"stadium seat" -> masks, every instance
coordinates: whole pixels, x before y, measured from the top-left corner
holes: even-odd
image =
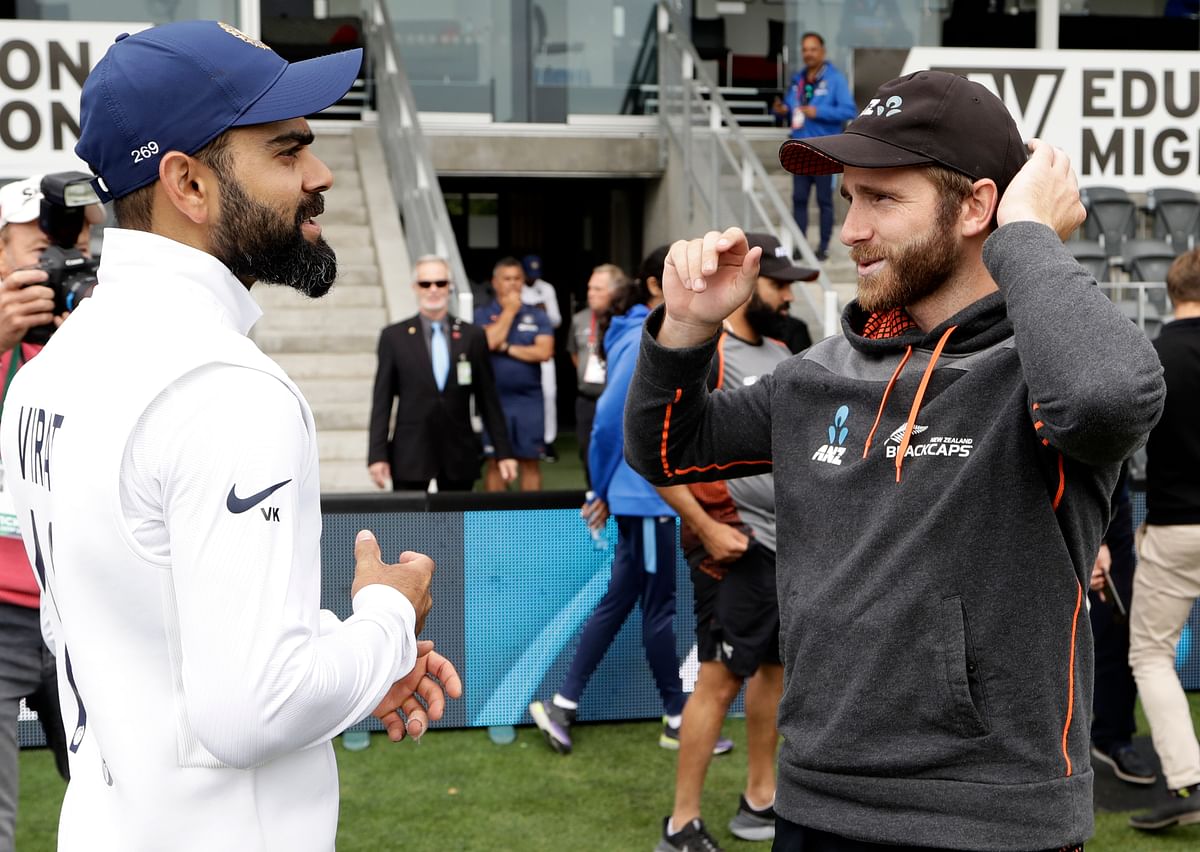
[[[1154,238],[1169,241],[1177,254],[1194,248],[1200,232],[1200,201],[1194,192],[1184,189],[1161,187],[1148,190],[1146,208],[1152,219],[1152,231]]]
[[[1167,271],[1179,253],[1170,243],[1159,239],[1126,239],[1120,249],[1124,267],[1132,281],[1145,281],[1160,282],[1165,281]]]
[[[1087,211],[1087,218],[1084,224],[1084,235],[1086,239],[1099,241],[1109,258],[1119,258],[1123,239],[1136,237],[1137,211],[1135,203],[1123,188],[1098,186],[1081,189],[1081,199]]]
[[[1109,280],[1109,267],[1108,258],[1102,244],[1095,240],[1070,240],[1066,244],[1072,252],[1075,259],[1091,273],[1097,282],[1105,282]]]

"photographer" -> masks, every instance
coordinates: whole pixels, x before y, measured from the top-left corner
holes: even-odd
[[[64,281],[62,257],[74,259],[76,268],[90,267],[88,247],[91,224],[103,221],[104,211],[98,204],[67,207],[61,198],[45,200],[42,175],[0,186],[0,370],[5,398],[14,374],[36,354],[66,314],[55,309],[64,305],[63,287],[77,273],[68,273]],[[17,530],[0,535],[0,852],[12,850],[18,794],[17,720],[21,698],[37,713],[63,779],[68,777],[65,735],[58,700],[55,659],[43,640],[39,614],[39,589]],[[65,182],[56,180],[70,175],[53,175],[47,177],[48,185],[62,187]],[[58,261],[43,264],[45,254],[50,254]]]

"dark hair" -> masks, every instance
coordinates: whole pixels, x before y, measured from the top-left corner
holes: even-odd
[[[496,275],[501,268],[519,267],[524,275],[524,267],[521,261],[513,256],[504,256],[493,265],[493,275]]]
[[[113,201],[113,209],[118,225],[122,228],[145,231],[151,231],[153,202],[156,180]],[[232,154],[229,147],[229,130],[216,137],[192,156],[206,165],[223,181],[230,179],[232,172]]]
[[[1178,256],[1171,265],[1166,276],[1167,289],[1169,297],[1173,305],[1177,305],[1182,302],[1200,302],[1200,249],[1194,249]]]
[[[808,31],[801,36],[800,43],[803,44],[803,41],[811,37],[816,39],[823,48],[825,45],[825,41],[821,35],[812,31]]]
[[[598,330],[601,358],[606,357],[604,339],[613,317],[623,315],[636,305],[648,303],[653,295],[646,280],[654,277],[660,288],[666,259],[670,246],[662,245],[653,250],[641,263],[638,276],[634,278],[626,278],[618,284],[615,280],[609,308],[598,317]]]

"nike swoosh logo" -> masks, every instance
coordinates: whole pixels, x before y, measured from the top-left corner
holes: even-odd
[[[236,514],[242,513],[252,508],[292,480],[288,479],[271,486],[248,497],[244,498],[237,497],[235,493],[236,485],[232,486],[227,498],[226,506],[231,513]]]

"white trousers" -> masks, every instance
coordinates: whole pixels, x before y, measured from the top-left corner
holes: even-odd
[[[1139,561],[1134,577],[1134,590],[1130,615],[1130,663],[1151,731],[1154,747],[1161,760],[1168,787],[1174,790],[1200,782],[1200,746],[1191,720],[1188,701],[1175,669],[1176,647],[1193,606],[1200,594],[1200,525],[1144,525],[1136,532]]]

